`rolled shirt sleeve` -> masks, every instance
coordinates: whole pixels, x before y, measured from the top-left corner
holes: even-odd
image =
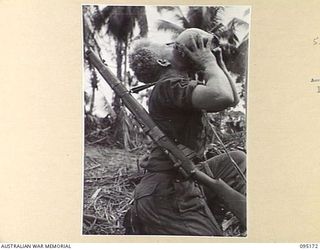
[[[193,110],[194,108],[192,105],[192,94],[195,87],[199,84],[197,81],[185,79],[176,79],[170,80],[171,79],[158,83],[155,87],[155,89],[152,93],[151,99],[156,106],[171,110],[174,109],[179,109],[182,111]]]

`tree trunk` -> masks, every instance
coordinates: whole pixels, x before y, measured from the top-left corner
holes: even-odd
[[[124,74],[123,82],[126,86],[127,82],[127,55],[128,43],[128,39],[125,43],[124,48]]]
[[[95,96],[95,88],[92,88],[92,95],[90,107],[89,113],[92,114],[94,106]]]
[[[95,96],[95,91],[97,88],[97,81],[98,83],[97,75],[95,69],[91,67],[92,76],[91,77],[92,94],[90,108],[89,113],[92,114],[94,108]]]
[[[121,109],[122,111],[121,104],[121,100],[119,96],[115,94],[113,102],[113,109],[116,115],[116,119],[114,123],[113,122],[113,127],[115,139],[117,141],[120,143],[120,147],[123,147],[124,141],[123,143],[123,138],[122,119],[123,119]],[[122,73],[123,53],[123,42],[118,40],[117,42],[116,40],[116,52],[117,72],[117,77],[119,81],[122,81]]]
[[[142,37],[146,37],[148,32],[148,24],[146,14],[145,7],[136,7],[139,8],[137,21],[140,29],[140,34],[138,34]]]
[[[123,48],[123,44],[121,41],[117,41],[116,44],[116,52],[117,70],[117,79],[118,77],[119,81],[122,81],[122,69],[123,53],[122,55]],[[119,96],[115,95],[113,104],[113,108],[117,116],[118,116],[120,112],[120,109],[121,101]]]

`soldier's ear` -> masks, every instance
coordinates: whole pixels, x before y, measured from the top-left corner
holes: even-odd
[[[165,67],[167,67],[171,65],[171,64],[168,60],[164,59],[158,59],[157,62],[160,66]]]

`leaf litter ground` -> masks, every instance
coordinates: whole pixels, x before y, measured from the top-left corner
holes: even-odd
[[[133,201],[133,195],[134,189],[141,179],[144,171],[140,169],[138,162],[143,153],[139,151],[131,152],[121,149],[112,149],[97,145],[85,146],[84,166],[84,183],[83,216],[83,234],[88,235],[121,235],[125,234],[125,230],[123,226],[123,220],[126,213]],[[238,221],[230,212],[226,212],[220,222],[222,228],[225,236],[244,236],[245,232],[240,229]]]

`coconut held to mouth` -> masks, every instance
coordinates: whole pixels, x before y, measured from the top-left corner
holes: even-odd
[[[218,38],[214,35],[197,28],[189,28],[182,32],[177,38],[175,42],[182,44],[187,47],[187,48],[192,50],[192,37],[196,38],[197,37],[201,37],[204,41],[205,45],[210,39],[211,41],[211,49],[213,49],[219,46],[219,42]],[[196,39],[195,39],[196,41],[198,40]]]
[[[173,52],[175,58],[179,61],[183,62],[183,66],[185,70],[188,70],[188,72],[198,72],[203,70],[205,65],[207,61],[209,62],[214,57],[209,55],[210,53],[215,54],[221,48],[218,48],[219,44],[219,40],[215,35],[196,28],[185,29],[176,39],[175,42],[175,49]],[[191,55],[190,53],[199,48],[202,52]],[[210,46],[208,44],[210,40]]]

